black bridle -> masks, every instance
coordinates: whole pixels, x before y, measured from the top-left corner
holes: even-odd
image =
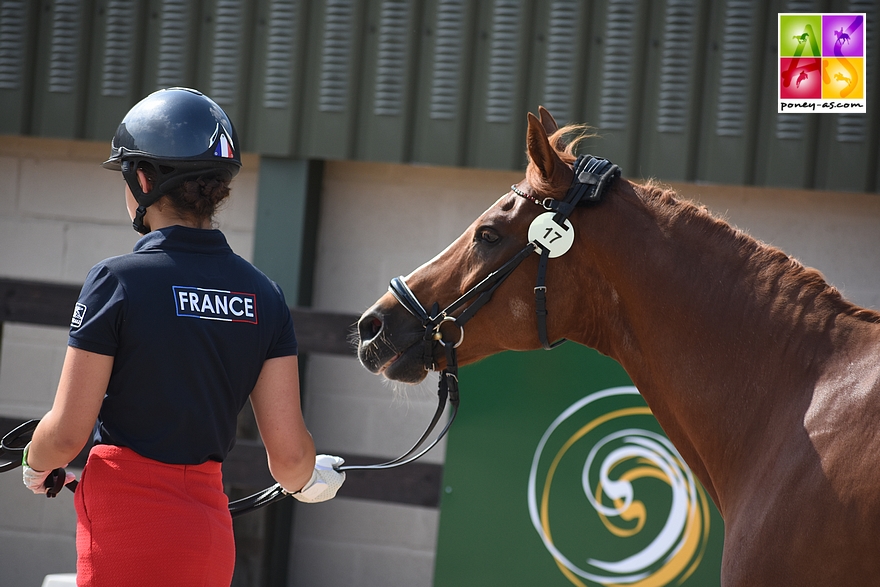
[[[426,369],[431,369],[433,365],[433,343],[439,343],[444,347],[447,362],[454,364],[454,370],[447,373],[448,367],[441,374],[441,378],[446,377],[457,382],[457,362],[455,358],[455,350],[464,339],[464,326],[491,298],[494,292],[531,252],[538,252],[540,256],[535,288],[536,316],[539,338],[543,348],[550,350],[561,344],[565,339],[550,343],[547,332],[546,285],[546,273],[551,250],[544,240],[536,239],[531,241],[500,268],[490,274],[440,312],[438,303],[434,303],[432,315],[428,313],[401,276],[392,279],[389,287],[390,291],[406,310],[420,321],[425,330],[423,355]],[[580,203],[599,201],[612,180],[620,176],[620,168],[607,160],[587,155],[580,155],[573,165],[574,177],[564,199],[547,198],[542,201],[512,185],[511,191],[553,213],[552,220],[560,231],[571,230],[567,222],[569,216]],[[458,328],[460,333],[459,338],[454,344],[443,340],[442,326],[448,322]],[[457,316],[453,315],[466,305],[465,309]]]
[[[413,462],[428,452],[445,436],[457,414],[459,403],[458,368],[456,349],[464,340],[464,326],[491,298],[494,292],[532,252],[538,252],[540,256],[535,288],[536,316],[539,338],[543,348],[550,350],[565,342],[564,338],[550,344],[547,332],[546,287],[546,271],[551,252],[550,247],[539,238],[531,241],[501,267],[487,276],[441,311],[438,304],[434,302],[430,315],[407,285],[403,276],[391,279],[389,290],[402,306],[418,320],[424,329],[422,358],[426,369],[434,370],[434,353],[437,343],[443,347],[447,365],[441,372],[438,384],[438,406],[431,421],[423,434],[410,450],[395,459],[383,463],[364,465],[341,465],[339,471],[391,469]],[[614,179],[620,176],[620,168],[609,161],[589,155],[580,155],[573,165],[574,176],[565,198],[561,200],[547,198],[542,201],[512,185],[510,191],[554,213],[552,219],[560,231],[568,231],[567,220],[575,207],[584,202],[597,202]],[[39,420],[29,420],[11,431],[0,442],[0,473],[21,465],[21,453]],[[289,495],[277,482],[263,491],[229,503],[229,511],[233,517],[264,507]],[[47,497],[54,497],[64,487],[65,469],[55,469],[46,481]],[[444,428],[427,447],[419,450],[441,419],[448,399],[451,406],[451,414]],[[446,341],[441,330],[446,323],[458,329],[460,335],[456,341]],[[76,480],[66,485],[71,491],[75,490]],[[2,460],[12,457],[6,464]]]

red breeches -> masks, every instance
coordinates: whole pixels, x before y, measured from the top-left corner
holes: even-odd
[[[229,587],[235,563],[235,548],[227,498],[223,491],[220,463],[211,461],[198,465],[173,465],[161,463],[141,456],[130,449],[99,444],[92,449],[75,496],[77,519],[77,584],[81,587],[184,586]]]

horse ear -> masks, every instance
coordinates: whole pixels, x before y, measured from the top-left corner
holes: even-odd
[[[528,112],[527,149],[530,161],[536,166],[545,180],[551,180],[558,169],[557,164],[562,165],[562,162],[554,149],[550,145],[547,132],[543,123],[533,114]]]
[[[551,135],[558,130],[559,126],[553,117],[543,106],[539,106],[538,110],[541,122],[548,136]]]

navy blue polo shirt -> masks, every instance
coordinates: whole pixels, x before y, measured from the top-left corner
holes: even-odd
[[[173,464],[196,464],[211,460],[222,461],[235,442],[237,416],[255,385],[265,359],[297,354],[297,346],[291,316],[280,288],[254,266],[234,253],[220,231],[173,226],[153,231],[139,240],[132,253],[108,259],[92,268],[81,291],[70,328],[69,346],[114,357],[112,373],[95,432],[95,442],[127,447],[148,458]]]

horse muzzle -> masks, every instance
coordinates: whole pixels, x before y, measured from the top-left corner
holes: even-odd
[[[427,374],[429,368],[436,365],[434,345],[426,345],[424,339],[424,329],[414,318],[401,307],[391,295],[387,294],[361,316],[357,325],[359,338],[358,357],[362,365],[372,373],[381,374],[389,379],[409,383],[420,383]]]

